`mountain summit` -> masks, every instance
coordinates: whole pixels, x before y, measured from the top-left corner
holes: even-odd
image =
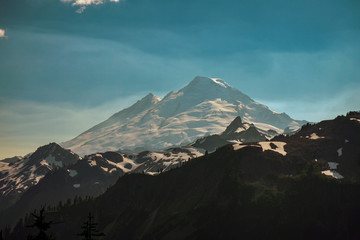
[[[256,102],[246,95],[228,84],[221,79],[197,76],[185,87],[177,91],[170,91],[162,100],[151,93],[131,106],[115,114],[105,121],[93,127],[71,140],[60,144],[81,155],[102,151],[124,149],[134,150],[136,148],[153,150],[186,144],[204,136],[223,132],[236,116],[240,116],[243,121],[251,123],[263,134],[272,133],[282,133],[284,129],[288,127],[292,129],[298,128],[307,121],[295,121],[284,113],[280,114],[271,110],[266,106]]]

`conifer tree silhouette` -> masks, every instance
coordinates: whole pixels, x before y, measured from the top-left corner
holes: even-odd
[[[36,211],[33,211],[35,212],[30,215],[32,215],[34,219],[34,223],[30,225],[27,225],[27,227],[33,227],[37,228],[39,232],[38,233],[36,236],[30,235],[28,235],[27,240],[55,240],[55,239],[51,234],[49,235],[45,232],[49,229],[53,223],[52,221],[46,221],[45,218],[44,213],[45,207],[42,207],[40,210],[39,215],[36,214]]]
[[[97,239],[94,237],[98,237],[106,235],[105,234],[97,230],[97,226],[98,224],[93,221],[94,215],[93,217],[90,211],[87,219],[88,220],[84,222],[81,228],[84,230],[80,233],[76,235],[84,237],[81,239],[83,240],[93,240]]]

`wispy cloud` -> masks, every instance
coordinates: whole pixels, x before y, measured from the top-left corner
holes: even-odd
[[[80,8],[76,10],[76,13],[81,14],[85,11],[87,6],[94,5],[99,5],[104,4],[107,2],[112,2],[117,3],[121,1],[127,1],[125,0],[60,0],[61,2],[68,3],[72,3],[72,6],[80,6]]]
[[[0,28],[0,38],[7,38],[7,36],[5,34],[5,30]]]
[[[81,14],[85,11],[86,7],[87,6],[81,6],[80,8],[75,11],[79,14]]]

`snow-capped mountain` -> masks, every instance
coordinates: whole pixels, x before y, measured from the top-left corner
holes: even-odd
[[[80,157],[68,150],[63,149],[57,143],[50,143],[50,144],[40,147],[33,153],[23,158],[21,157],[15,157],[10,159],[6,159],[0,162],[0,209],[3,209],[14,203],[27,189],[36,184],[49,172],[75,163],[80,159]]]
[[[170,92],[162,99],[150,94],[131,106],[115,114],[105,121],[97,125],[69,141],[60,144],[81,155],[102,151],[115,151],[119,149],[128,149],[133,150],[137,148],[155,150],[184,145],[204,136],[222,132],[237,115],[245,121],[253,124],[263,134],[271,136],[282,133],[285,128],[296,129],[307,122],[294,120],[284,113],[279,114],[262,104],[256,102],[249,97],[220,79],[205,77],[196,77],[185,87],[177,91]]]

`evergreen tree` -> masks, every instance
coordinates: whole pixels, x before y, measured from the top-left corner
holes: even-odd
[[[34,219],[34,223],[26,227],[33,227],[37,228],[39,232],[38,233],[36,236],[30,235],[26,238],[29,240],[52,240],[56,239],[50,234],[49,236],[46,232],[51,226],[54,223],[51,221],[46,221],[45,218],[44,213],[45,207],[42,207],[40,210],[39,215],[36,214],[36,210],[35,212],[30,215],[32,215]]]
[[[73,201],[74,206],[75,205],[78,203],[78,196],[76,194]]]
[[[84,222],[81,228],[82,228],[82,232],[76,235],[84,237],[81,239],[86,240],[94,240],[97,239],[93,237],[97,237],[104,236],[105,234],[97,230],[97,226],[98,224],[93,221],[93,217],[90,211],[87,219],[88,220]]]
[[[20,219],[15,226],[11,232],[11,235],[9,230],[9,235],[13,236],[11,237],[13,238],[9,238],[10,239],[25,239],[26,237],[26,233],[23,218],[20,218]],[[8,239],[8,238],[7,236],[6,239]]]
[[[63,206],[63,205],[62,201],[59,201],[57,208],[57,210],[60,210]]]
[[[68,198],[65,204],[65,206],[71,206],[71,198]]]
[[[7,225],[4,230],[3,233],[3,239],[9,239],[9,238],[11,231],[10,227]]]

